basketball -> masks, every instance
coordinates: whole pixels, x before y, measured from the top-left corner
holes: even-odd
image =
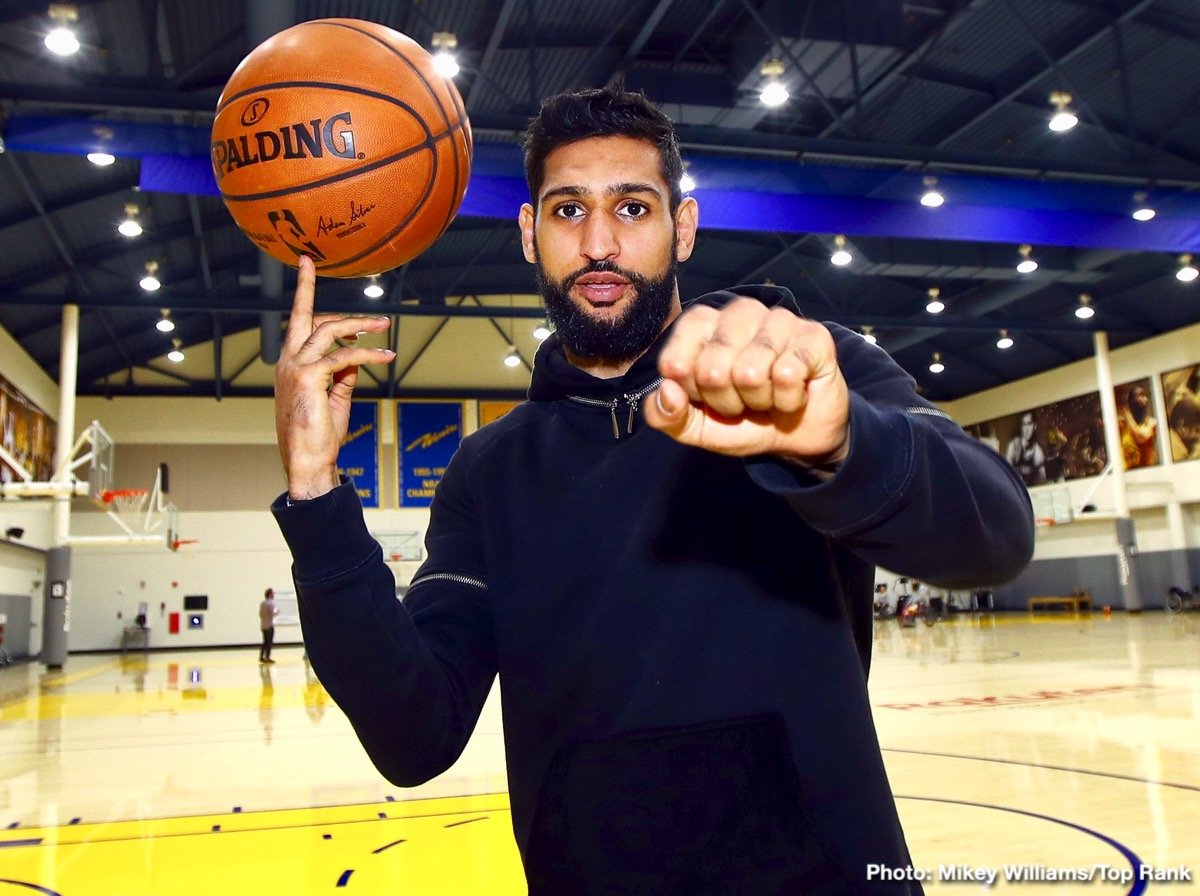
[[[435,73],[432,56],[414,40],[381,24],[353,19],[324,19],[304,22],[277,33],[254,49],[235,69],[219,98],[211,138],[212,167],[223,199],[239,228],[262,250],[294,268],[303,254],[311,256],[320,275],[343,278],[369,276],[401,266],[425,250],[446,230],[460,206],[469,178],[473,150],[472,135],[462,100],[452,81]]]

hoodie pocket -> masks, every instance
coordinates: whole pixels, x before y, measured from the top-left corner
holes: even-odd
[[[682,728],[655,730],[566,746],[553,760],[540,795],[526,851],[526,867],[531,896],[559,894],[678,894],[682,896],[817,894],[828,896],[852,892],[824,846],[812,810],[803,799],[782,718],[773,714]]]

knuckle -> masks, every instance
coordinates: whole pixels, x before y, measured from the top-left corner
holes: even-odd
[[[730,385],[730,368],[726,365],[721,365],[709,363],[698,365],[695,375],[696,382],[700,387],[708,389],[722,389]]]
[[[759,387],[766,383],[769,366],[752,360],[742,359],[735,365],[732,376],[734,384],[741,388],[754,388]]]

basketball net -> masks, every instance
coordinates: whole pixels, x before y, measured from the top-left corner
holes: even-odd
[[[155,513],[147,512],[138,525],[143,509],[147,509],[149,493],[144,489],[105,490],[101,495],[104,507],[108,515],[129,535],[152,534],[159,526],[159,521],[154,520]]]

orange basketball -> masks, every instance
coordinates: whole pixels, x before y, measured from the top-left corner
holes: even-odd
[[[276,34],[253,50],[233,72],[218,102],[211,140],[212,165],[221,194],[237,225],[265,252],[294,267],[302,254],[313,258],[320,275],[359,278],[401,266],[429,247],[447,228],[459,208],[468,182],[473,150],[472,137],[463,102],[453,83],[435,72],[431,55],[409,37],[382,25],[354,19],[324,19],[304,22]]]

